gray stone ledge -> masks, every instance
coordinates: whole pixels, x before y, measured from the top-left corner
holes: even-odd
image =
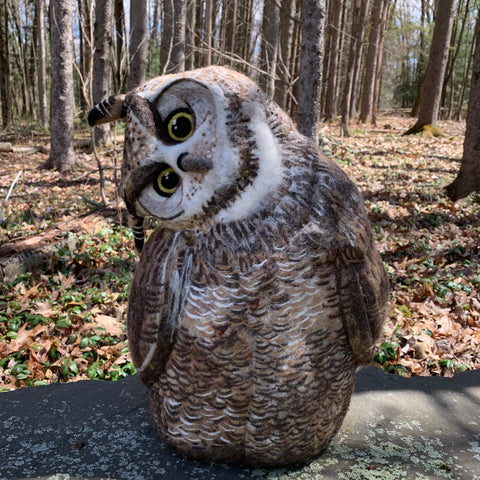
[[[156,436],[148,408],[148,394],[135,376],[116,382],[87,381],[31,388],[0,394],[0,480],[39,479],[62,480],[94,479],[127,480],[236,480],[241,479],[264,480],[321,480],[326,479],[379,480],[426,480],[441,479],[480,480],[480,370],[457,375],[452,379],[436,377],[419,377],[408,379],[386,374],[378,369],[370,367],[359,372],[356,390],[343,427],[332,443],[322,455],[307,465],[294,469],[260,470],[195,462],[182,457],[163,445]]]

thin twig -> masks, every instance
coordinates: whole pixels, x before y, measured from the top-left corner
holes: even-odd
[[[97,163],[99,173],[100,183],[100,191],[103,204],[103,206],[107,206],[108,205],[108,201],[106,197],[105,190],[105,188],[104,169],[97,152],[93,132],[94,127],[93,126],[90,130],[91,135],[93,152]]]
[[[81,198],[87,203],[94,206],[99,208],[107,206],[105,204],[101,203],[95,201],[90,199],[83,195],[77,195]]]
[[[0,225],[3,225],[3,213],[6,206],[6,204],[12,192],[14,187],[22,173],[23,173],[23,170],[20,170],[17,174],[10,187],[8,191],[5,199],[3,203],[2,208],[0,211]]]

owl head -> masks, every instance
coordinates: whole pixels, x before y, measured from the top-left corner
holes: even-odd
[[[289,119],[250,79],[236,72],[220,67],[209,67],[188,72],[155,78],[126,94],[109,97],[90,112],[88,119],[91,126],[124,118],[126,122],[124,154],[122,169],[122,191],[136,239],[137,248],[143,245],[143,217],[150,215],[157,218],[171,228],[200,230],[209,227],[214,223],[238,220],[251,214],[253,210],[260,208],[282,180],[284,173],[282,162],[282,150],[279,140],[278,125],[287,130],[293,128]],[[277,127],[272,126],[273,117]]]

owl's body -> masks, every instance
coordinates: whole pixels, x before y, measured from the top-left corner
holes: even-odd
[[[122,98],[122,111],[127,118],[123,180],[126,203],[141,243],[140,219],[149,213],[162,220],[143,249],[131,288],[128,317],[129,342],[134,363],[150,393],[152,413],[161,438],[184,453],[201,459],[262,465],[283,465],[306,461],[321,452],[338,430],[348,408],[358,366],[369,362],[383,323],[387,292],[385,273],[374,244],[361,197],[353,183],[334,163],[319,154],[312,142],[298,133],[287,116],[246,77],[225,69],[215,67],[155,79]],[[104,105],[103,121],[117,118],[111,112],[118,101],[112,99]]]

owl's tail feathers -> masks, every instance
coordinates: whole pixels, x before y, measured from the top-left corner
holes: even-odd
[[[94,106],[88,115],[88,122],[91,127],[105,123],[113,122],[125,117],[127,113],[125,102],[125,94],[120,94],[118,95],[113,95]]]
[[[135,246],[138,252],[142,251],[145,241],[145,231],[144,218],[130,215],[128,215],[128,222],[131,229],[133,233]]]

